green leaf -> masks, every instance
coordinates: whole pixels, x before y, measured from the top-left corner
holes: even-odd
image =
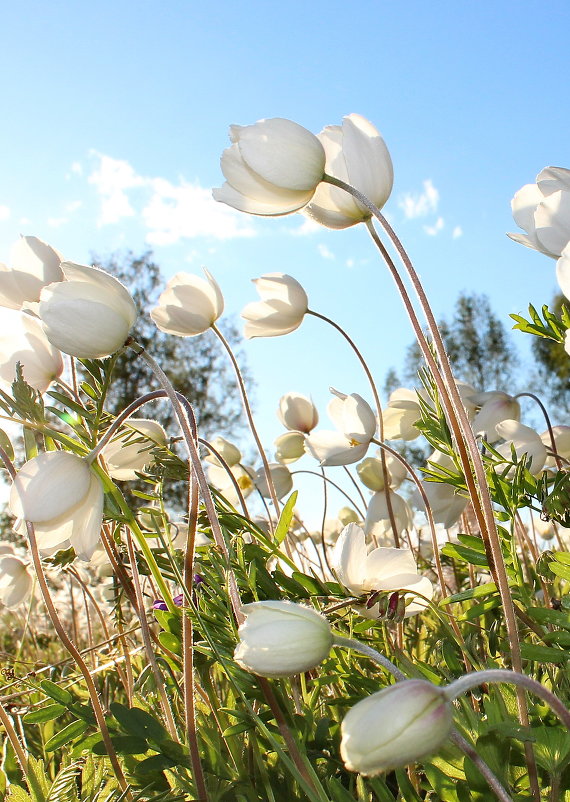
[[[497,589],[495,583],[491,582],[492,583],[486,583],[460,592],[441,600],[440,606],[443,606],[452,603],[460,602],[474,598],[478,598],[495,593]]]
[[[83,721],[75,721],[68,725],[58,732],[47,741],[44,747],[46,752],[52,752],[76,738],[84,734],[89,727],[87,723]]]
[[[64,705],[58,704],[51,704],[37,710],[29,712],[23,716],[23,721],[26,723],[41,723],[53,720],[61,716],[67,709]]]
[[[121,755],[144,754],[149,750],[149,745],[145,739],[135,736],[127,735],[125,736],[117,736],[111,737],[111,741],[116,752]],[[101,740],[93,745],[92,749],[92,753],[99,756],[106,756],[107,753],[104,742]]]
[[[570,630],[570,613],[544,608],[529,608],[526,612],[529,617],[541,624],[550,624],[565,629]]]
[[[523,659],[535,660],[541,662],[560,663],[570,658],[570,654],[566,650],[562,650],[549,647],[523,643],[521,646],[521,655]]]
[[[12,444],[10,439],[4,430],[0,428],[0,445],[6,452],[10,460],[14,461],[14,452]]]
[[[177,655],[180,656],[182,652],[182,643],[180,639],[175,635],[170,632],[163,631],[158,634],[158,639],[161,644],[167,649]]]
[[[297,499],[298,491],[294,491],[287,501],[283,509],[278,523],[274,535],[276,545],[279,546],[285,538],[289,530],[294,513],[294,509]]]
[[[163,741],[169,739],[168,733],[162,724],[148,712],[138,707],[129,708],[116,702],[110,704],[110,709],[116,719],[127,732],[138,737],[144,737],[154,742],[159,744]]]
[[[461,561],[484,567],[488,567],[488,564],[486,556],[480,552],[461,545],[448,543],[441,549],[441,553],[445,555]]]
[[[61,704],[67,706],[73,701],[73,697],[71,693],[61,688],[56,684],[49,680],[44,680],[40,682],[40,687],[48,697],[49,696]]]

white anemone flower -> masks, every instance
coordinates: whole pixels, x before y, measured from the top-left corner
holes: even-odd
[[[514,196],[511,205],[515,221],[526,233],[509,233],[508,236],[515,241],[554,258],[559,258],[570,240],[570,170],[558,167],[546,167],[537,176],[536,183],[523,186]]]
[[[471,423],[475,434],[481,436],[491,444],[497,442],[500,438],[496,431],[496,426],[504,420],[519,420],[521,411],[519,403],[513,396],[501,391],[490,391],[475,394],[471,400],[480,408]]]
[[[0,555],[0,600],[8,609],[12,609],[16,608],[27,600],[31,594],[33,583],[33,578],[27,563],[22,559],[14,554],[5,553]]]
[[[111,355],[123,346],[136,319],[136,307],[126,287],[115,278],[99,268],[65,262],[61,265],[65,280],[50,284],[42,289],[40,297],[39,314],[47,337],[51,343],[65,353],[79,358],[96,359]]]
[[[420,576],[412,552],[406,549],[378,547],[369,552],[366,543],[365,532],[356,524],[352,523],[343,529],[331,553],[331,566],[341,584],[352,594],[359,596],[375,591],[385,591],[389,592],[402,591],[408,599],[413,599],[406,607],[406,617],[419,613],[427,607],[427,602],[422,598],[431,599],[433,594],[433,586],[428,578]],[[366,617],[378,617],[378,605],[368,609],[362,606],[358,607],[358,612]]]
[[[184,337],[196,336],[208,330],[222,314],[224,309],[224,300],[219,286],[211,274],[203,267],[205,278],[182,272],[176,274],[167,284],[165,289],[159,297],[158,306],[151,311],[151,317],[159,329],[167,333]]]
[[[330,418],[337,427],[337,431],[320,430],[312,433],[306,437],[305,443],[306,451],[316,458],[322,466],[334,466],[351,464],[358,461],[364,457],[376,430],[376,419],[374,413],[368,403],[358,394],[346,395],[331,388],[331,392],[335,395],[329,404],[327,410]]]
[[[213,190],[214,199],[246,213],[265,216],[277,216],[291,213],[305,206],[312,198],[316,188],[323,178],[325,166],[325,152],[319,139],[306,129],[294,122],[283,118],[263,119],[250,126],[231,125],[230,130],[231,147],[222,152],[221,167],[226,181],[222,187]]]
[[[498,436],[506,441],[500,445],[495,447],[497,452],[501,454],[508,461],[512,461],[512,448],[513,446],[518,460],[525,454],[528,461],[528,469],[534,475],[538,475],[543,468],[547,457],[547,450],[540,436],[535,430],[515,420],[505,420],[495,426]]]
[[[234,508],[238,504],[239,498],[232,480],[225,468],[221,466],[211,464],[208,468],[208,480],[226,499]],[[251,466],[245,466],[239,463],[230,467],[231,473],[237,483],[244,498],[251,494],[255,488],[255,483],[254,479],[256,472]]]
[[[375,492],[383,491],[387,483],[390,488],[397,489],[405,479],[407,475],[407,470],[404,464],[392,454],[388,452],[385,453],[385,460],[388,482],[386,482],[386,476],[384,472],[381,457],[381,449],[377,449],[378,457],[367,457],[355,467],[360,480],[367,488]]]
[[[334,125],[325,127],[318,136],[326,152],[326,173],[349,184],[361,192],[380,209],[389,198],[393,184],[393,167],[389,152],[383,139],[375,127],[361,115],[351,114],[343,118],[342,126]],[[327,183],[321,183],[303,213],[320,224],[335,229],[343,229],[370,218],[371,212],[346,191]]]
[[[11,249],[11,260],[12,268],[0,263],[0,306],[15,309],[20,309],[25,305],[34,303],[38,301],[43,287],[54,282],[62,281],[64,277],[60,266],[63,258],[56,250],[38,238],[31,236],[22,236]]]
[[[293,487],[293,478],[290,471],[285,465],[273,463],[268,465],[270,474],[277,498],[280,499],[290,493]],[[271,498],[271,494],[269,488],[264,468],[260,468],[255,474],[253,478],[256,487],[264,498]]]
[[[280,464],[285,465],[296,461],[305,455],[305,434],[295,431],[288,431],[276,438],[274,442],[275,448],[275,458]]]
[[[247,304],[240,315],[246,322],[244,328],[244,336],[248,339],[259,337],[271,337],[285,335],[297,329],[301,324],[308,309],[308,299],[305,291],[299,282],[287,274],[279,273],[270,273],[253,280],[261,300]]]
[[[380,543],[393,542],[394,538],[386,490],[381,490],[374,493],[369,501],[364,526],[365,534]],[[395,525],[398,533],[411,529],[413,522],[413,511],[405,499],[394,491],[390,491],[390,503]]]
[[[10,309],[4,309],[0,317],[0,388],[7,390],[16,377],[16,364],[21,363],[24,379],[29,385],[42,393],[46,391],[51,383],[62,374],[64,367],[62,353],[49,342],[38,319],[28,314]]]
[[[101,454],[104,459],[109,475],[113,478],[120,481],[135,480],[144,467],[152,461],[152,448],[158,446],[165,446],[167,442],[167,437],[163,427],[157,421],[149,419],[129,418],[122,428],[118,437],[107,444]]]
[[[211,445],[230,468],[241,462],[242,456],[240,450],[232,443],[221,436],[217,436],[211,440]],[[206,462],[213,464],[211,465],[221,466],[221,462],[213,452],[209,452],[204,458]]]
[[[285,428],[292,431],[301,432],[308,434],[317,425],[319,418],[317,409],[311,399],[301,394],[294,392],[290,392],[285,394],[280,398],[277,413],[278,418]]]
[[[454,486],[445,482],[423,480],[422,486],[427,497],[435,523],[443,525],[447,529],[451,528],[460,518],[468,503],[468,499],[459,493]],[[430,463],[453,472],[457,471],[456,465],[450,456],[436,449],[428,458],[428,468]],[[424,503],[417,492],[416,497],[419,505],[423,508]]]
[[[556,425],[552,427],[552,432],[557,454],[564,459],[570,459],[570,426],[566,425]],[[548,452],[552,452],[552,441],[550,431],[548,429],[540,435],[542,441]],[[556,460],[554,456],[548,456],[545,465],[547,467],[556,467]]]

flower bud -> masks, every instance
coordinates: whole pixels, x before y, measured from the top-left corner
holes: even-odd
[[[245,319],[244,336],[249,339],[256,337],[270,337],[284,335],[297,329],[301,324],[308,309],[308,298],[302,286],[291,276],[281,273],[271,273],[253,281],[262,300],[250,303],[242,310],[241,317]]]
[[[317,425],[319,417],[317,410],[311,399],[303,395],[294,392],[290,392],[282,396],[279,402],[279,406],[277,412],[277,416],[282,424],[288,429],[294,431],[308,433]]]
[[[269,465],[270,476],[278,499],[282,498],[292,490],[293,484],[293,479],[289,470],[286,466],[274,463]],[[262,468],[255,473],[254,482],[261,495],[265,498],[272,498],[267,481],[264,468]]]
[[[80,358],[95,359],[111,355],[122,347],[136,318],[136,308],[128,290],[116,279],[101,269],[65,262],[61,266],[66,280],[45,286],[40,295],[39,314],[49,341],[63,352]]]
[[[425,680],[407,680],[388,687],[364,699],[351,708],[341,724],[341,756],[347,768],[367,776],[373,776],[385,771],[405,766],[431,754],[439,749],[448,737],[453,725],[452,707],[443,690]]]
[[[211,440],[211,445],[230,468],[241,462],[242,457],[241,453],[237,447],[229,441],[222,437],[218,436]],[[217,456],[212,451],[205,456],[205,461],[213,465],[220,466],[221,464]]]
[[[213,190],[214,199],[246,213],[269,216],[288,214],[301,208],[310,201],[324,174],[325,154],[322,144],[311,132],[294,122],[280,118],[259,120],[255,125],[243,126],[231,125],[230,130],[231,147],[225,150],[221,159],[221,166],[226,182],[222,187]]]
[[[16,608],[28,598],[32,589],[33,580],[27,565],[22,559],[14,554],[5,553],[0,556],[0,601],[9,609]]]
[[[264,677],[279,677],[290,676],[304,672],[315,667],[327,657],[332,646],[333,638],[328,620],[314,609],[287,601],[272,600],[256,602],[241,607],[247,618],[239,629],[240,642],[236,648],[234,658],[239,665],[246,670]]]
[[[346,506],[339,510],[337,517],[341,523],[343,527],[344,527],[351,523],[358,523],[360,520],[358,513],[350,507]]]
[[[278,462],[284,465],[299,460],[305,453],[305,437],[301,432],[289,431],[279,436],[275,441],[276,450],[275,457]]]
[[[167,284],[166,288],[158,299],[158,306],[151,311],[151,317],[159,329],[167,333],[179,336],[196,336],[208,330],[222,314],[224,309],[224,300],[220,289],[217,283],[208,271],[204,269],[206,279],[182,272],[175,275]]]
[[[123,433],[121,437],[110,442],[102,451],[102,455],[106,463],[109,475],[113,478],[120,481],[135,480],[138,472],[142,472],[145,466],[152,461],[152,448],[158,446],[165,446],[167,441],[166,434],[161,424],[153,420],[145,419],[129,418],[123,429]],[[128,430],[124,434],[124,429]]]

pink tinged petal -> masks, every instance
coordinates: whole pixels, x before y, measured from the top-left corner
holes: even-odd
[[[69,452],[53,451],[43,453],[24,464],[16,476],[11,489],[9,504],[10,512],[17,517],[36,523],[47,522],[66,513],[83,499],[89,490],[91,472],[86,460]]]
[[[361,594],[369,587],[366,583],[365,567],[367,558],[367,551],[364,532],[357,524],[351,523],[342,530],[330,555],[331,566],[340,583],[356,596]]]
[[[553,254],[559,256],[570,240],[570,192],[558,191],[545,198],[539,205],[535,213],[536,236],[543,247]]]
[[[570,170],[565,168],[555,167],[550,166],[543,169],[537,177],[537,185],[544,196],[548,196],[559,190],[570,191]]]
[[[321,180],[324,173],[325,161],[325,152],[317,137],[306,129],[294,122],[283,118],[264,119],[253,125],[232,129],[232,136],[238,145],[240,153],[246,165],[264,180],[276,186],[295,191],[313,190]]]

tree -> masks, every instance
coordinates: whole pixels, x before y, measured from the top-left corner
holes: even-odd
[[[479,391],[512,388],[520,361],[514,345],[510,340],[507,330],[492,309],[488,297],[484,295],[461,293],[456,301],[451,322],[443,319],[439,324],[443,341],[456,377],[473,386]],[[423,362],[419,346],[415,342],[408,349],[404,371],[404,381],[417,385],[417,373]],[[394,383],[394,376],[389,373],[390,385]]]
[[[243,426],[241,402],[233,370],[220,344],[211,331],[196,337],[180,337],[169,335],[157,329],[149,314],[166,283],[150,250],[138,256],[130,252],[116,253],[104,259],[93,256],[94,263],[119,279],[129,289],[139,313],[132,335],[161,365],[178,391],[188,398],[195,410],[200,435],[206,438],[219,434],[235,436]],[[119,355],[113,374],[113,379],[107,399],[107,409],[116,415],[137,397],[157,388],[156,380],[147,364],[130,351]],[[220,328],[233,349],[239,351],[240,337],[234,322],[220,321]],[[169,404],[165,402],[161,408],[160,420],[167,426],[175,419]]]

